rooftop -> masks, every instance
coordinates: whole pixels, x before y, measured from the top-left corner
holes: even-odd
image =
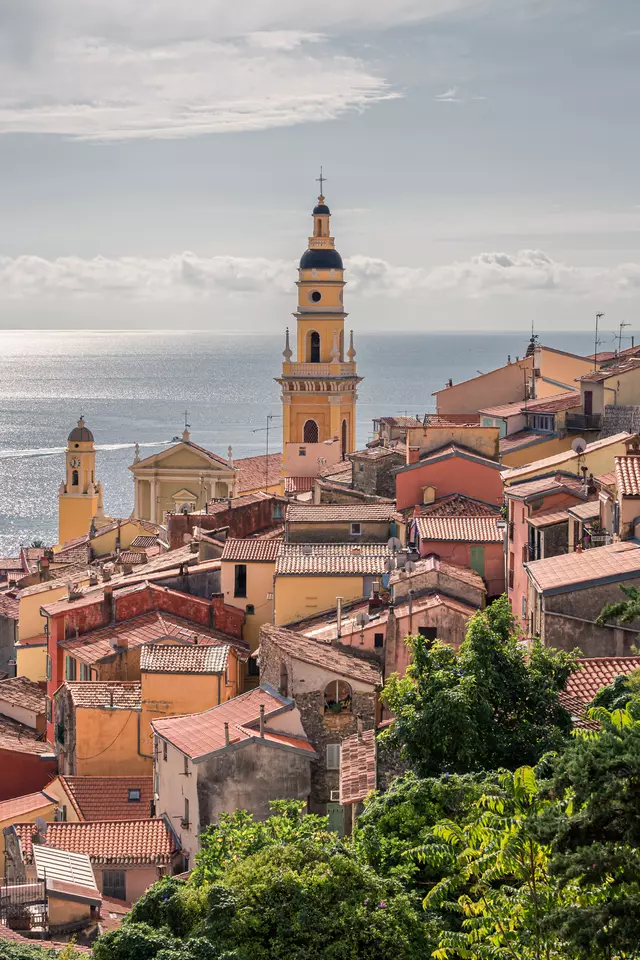
[[[328,643],[310,639],[301,634],[285,628],[264,624],[260,632],[260,643],[268,641],[294,659],[317,666],[338,675],[374,686],[380,686],[382,682],[380,667],[372,661],[356,656]]]
[[[158,545],[158,535],[137,535],[131,543],[131,548],[138,548],[145,549]]]
[[[599,690],[613,682],[618,676],[630,674],[640,669],[640,656],[622,657],[582,658],[578,660],[578,670],[569,677],[566,687],[566,693],[580,703],[584,707],[592,702]]]
[[[0,573],[9,570],[23,571],[23,565],[21,557],[11,558],[0,558]]]
[[[634,578],[640,576],[640,548],[630,540],[600,547],[539,560],[524,565],[539,592],[548,595],[587,588],[592,585]]]
[[[640,358],[634,357],[630,357],[617,364],[605,367],[600,370],[591,372],[577,379],[582,382],[603,382],[611,377],[623,375],[631,371],[640,369]]]
[[[151,726],[157,735],[170,743],[185,755],[196,761],[218,751],[260,739],[260,706],[264,705],[264,714],[267,724],[264,738],[270,746],[303,751],[315,757],[315,751],[306,739],[289,735],[268,728],[268,721],[280,714],[294,709],[293,701],[283,698],[273,690],[260,686],[201,713],[190,715],[152,720]],[[226,740],[225,724],[228,724],[229,745]]]
[[[504,534],[498,529],[498,516],[473,516],[469,517],[459,516],[427,516],[418,516],[414,521],[421,540],[430,541],[459,541],[481,543],[502,543]]]
[[[475,427],[480,425],[480,416],[477,414],[426,414],[421,426],[426,428],[469,427]]]
[[[0,802],[0,823],[20,818],[29,813],[33,813],[50,805],[57,805],[56,799],[48,795],[43,790],[33,793],[17,797]]]
[[[482,578],[477,572],[466,567],[450,563],[432,554],[415,562],[414,570],[410,575],[401,570],[395,570],[391,573],[390,584],[392,585],[400,581],[406,581],[433,571],[469,584],[484,592],[487,590]]]
[[[154,644],[143,646],[141,650],[140,668],[143,673],[188,674],[220,674],[226,670],[230,648],[226,645],[210,645],[206,646],[175,644]]]
[[[313,489],[315,482],[315,477],[286,477],[284,480],[284,487],[285,493],[290,494],[308,492]]]
[[[554,438],[557,434],[528,429],[525,429],[501,438],[499,442],[499,451],[502,456],[516,450],[521,449],[547,441]]]
[[[0,715],[0,749],[9,751],[35,755],[44,755],[52,753],[51,748],[32,728]]]
[[[270,539],[249,538],[251,539],[227,539],[225,543],[221,558],[222,561],[232,561],[244,563],[251,562],[275,562],[282,543],[282,538]]]
[[[36,713],[44,713],[46,698],[46,694],[38,684],[24,676],[19,676],[0,681],[0,714],[2,710],[2,703],[8,703]]]
[[[141,682],[111,681],[94,681],[74,682],[66,681],[58,690],[58,693],[66,688],[70,694],[73,705],[77,708],[92,709],[141,710]]]
[[[16,591],[12,590],[13,591],[0,592],[0,616],[17,621],[19,620],[19,600],[16,595]]]
[[[560,467],[577,463],[583,457],[594,451],[618,444],[628,439],[631,435],[625,431],[596,441],[587,445],[584,451],[580,456],[572,450],[564,451],[555,455],[518,467],[503,471],[502,477],[505,482],[510,484],[515,480],[545,468]]]
[[[497,461],[458,444],[453,443],[449,443],[420,457],[418,460],[396,469],[394,473],[399,473],[423,467],[429,464],[452,458],[458,458],[482,464],[495,469],[500,470],[500,466]]]
[[[587,520],[599,517],[600,511],[600,507],[599,500],[593,500],[573,505],[568,508],[569,515],[580,520]]]
[[[534,413],[553,413],[574,408],[581,405],[581,391],[571,390],[566,391],[547,397],[528,401],[522,405],[523,412]]]
[[[71,822],[49,822],[44,846],[88,855],[92,863],[101,864],[119,863],[167,865],[177,849],[173,836],[164,819],[145,818],[140,820]],[[16,823],[15,829],[22,845],[24,859],[28,863],[32,861],[32,823]]]
[[[267,456],[263,455],[238,459],[233,462],[234,468],[238,471],[236,485],[236,491],[238,495],[249,490],[258,490],[277,485],[282,482],[282,453],[278,452]]]
[[[322,544],[282,543],[276,565],[276,575],[367,575],[373,576],[381,575],[385,572],[388,559],[392,554],[386,544],[375,543],[341,544]]]
[[[582,479],[574,474],[570,475],[557,472],[544,477],[537,478],[527,481],[520,481],[509,486],[506,493],[509,498],[522,500],[537,499],[547,494],[566,493],[579,493],[582,489]]]
[[[470,517],[496,516],[500,514],[500,507],[458,493],[454,493],[438,498],[431,503],[417,506],[415,516],[444,517],[451,517],[455,516]]]
[[[139,820],[142,814],[149,814],[154,793],[152,776],[123,776],[119,777],[67,776],[60,775],[59,779],[69,797],[70,801],[81,821],[95,821],[104,819],[105,812],[112,820]],[[132,796],[132,792],[139,791],[140,799],[136,801]]]
[[[408,428],[411,427],[422,427],[422,419],[412,416],[400,415],[398,416],[393,416],[379,417],[375,418],[376,421],[394,427]]]
[[[354,502],[347,504],[298,505],[292,503],[289,507],[287,513],[287,523],[316,523],[377,522],[388,522],[401,518],[396,511],[394,503],[364,503]]]
[[[377,768],[375,730],[366,730],[361,735],[356,734],[342,740],[341,746],[340,769],[340,804],[348,804],[363,801],[371,791],[376,789],[377,783]]]
[[[48,845],[37,844],[33,849],[33,856],[36,866],[36,875],[38,879],[46,879],[48,888],[53,883],[78,885],[85,888],[85,892],[92,892],[97,895],[98,891],[92,866],[86,853],[71,852]]]
[[[527,518],[527,522],[535,528],[541,528],[563,522],[568,522],[569,514],[567,508],[551,508],[551,509],[539,512]]]
[[[628,496],[635,497],[640,496],[640,456],[634,455],[629,456],[620,456],[614,458],[616,482],[618,493],[623,496]]]
[[[524,400],[519,400],[502,404],[492,406],[479,410],[479,414],[500,419],[507,419],[508,417],[521,415]]]

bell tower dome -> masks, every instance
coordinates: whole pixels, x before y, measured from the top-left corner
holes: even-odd
[[[89,532],[92,519],[98,512],[98,508],[102,506],[102,490],[100,482],[95,479],[95,459],[96,455],[93,433],[87,428],[82,415],[69,435],[65,455],[65,478],[59,487],[59,522],[58,541],[60,545],[69,540],[83,536]]]

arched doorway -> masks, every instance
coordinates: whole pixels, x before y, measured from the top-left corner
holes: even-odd
[[[307,349],[307,362],[318,363],[320,362],[320,334],[316,331],[311,331],[308,336]]]
[[[343,419],[342,424],[341,451],[341,456],[342,460],[344,460],[348,451],[348,439],[347,441],[348,431],[347,423],[346,419]]]
[[[304,423],[303,432],[303,443],[317,443],[319,440],[319,436],[318,425],[315,420],[309,419]]]

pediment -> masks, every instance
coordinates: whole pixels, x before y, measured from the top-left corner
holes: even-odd
[[[205,468],[209,471],[218,470],[222,473],[228,473],[232,470],[227,463],[211,452],[190,443],[181,442],[146,458],[130,466],[134,473],[140,469],[144,470],[157,468],[166,469],[184,469]]]
[[[185,488],[183,488],[177,492],[172,495],[171,499],[178,501],[197,501],[197,495]]]

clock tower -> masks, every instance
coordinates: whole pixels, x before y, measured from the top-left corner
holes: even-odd
[[[84,420],[81,416],[76,426],[69,435],[65,456],[66,462],[66,476],[59,489],[59,524],[58,541],[60,546],[69,540],[88,534],[92,520],[102,508],[102,486],[95,478],[95,450],[93,433],[85,426]]]

